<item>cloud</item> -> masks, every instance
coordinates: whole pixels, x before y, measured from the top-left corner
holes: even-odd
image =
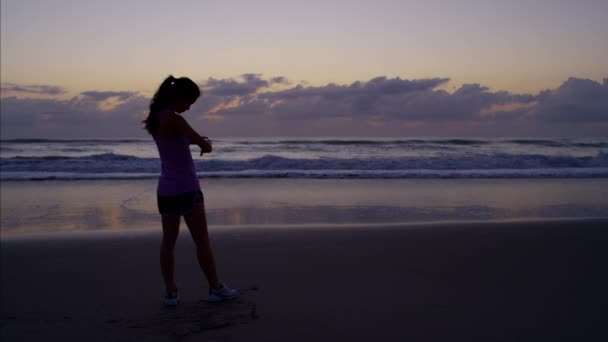
[[[58,95],[66,93],[65,88],[59,86],[45,85],[20,85],[13,83],[3,83],[0,85],[0,89],[2,93],[17,93],[28,94],[51,95]]]
[[[279,77],[275,77],[271,78],[270,83],[273,84],[286,84],[284,85],[290,84],[289,80],[286,78],[282,76],[277,76]]]
[[[598,82],[587,79],[570,78],[558,87],[535,94],[520,94],[504,91],[493,91],[479,84],[464,84],[451,93],[443,89],[449,78],[408,79],[381,77],[341,85],[333,83],[319,86],[297,85],[291,86],[285,77],[264,78],[259,74],[249,73],[234,79],[209,79],[201,84],[205,94],[186,114],[196,129],[202,127],[206,134],[239,135],[377,135],[446,135],[453,134],[482,135],[493,134],[510,135],[587,134],[603,134],[608,127],[608,79]],[[38,97],[39,92],[31,92],[31,97],[3,96],[0,103],[2,137],[110,137],[147,136],[140,121],[146,117],[150,99],[132,91],[108,91],[90,90],[69,99]],[[10,88],[23,89],[30,87],[12,84]]]
[[[529,103],[535,100],[535,96],[527,94],[522,95],[505,92],[492,92],[487,88],[477,84],[465,84],[453,93],[435,89],[449,82],[449,78],[437,78],[410,80],[398,78],[377,77],[365,82],[358,81],[348,85],[339,85],[332,83],[322,86],[306,86],[298,85],[286,90],[261,92],[254,96],[244,96],[237,99],[231,99],[231,104],[226,106],[216,103],[214,109],[209,109],[215,114],[221,115],[244,114],[264,114],[271,115],[279,119],[312,119],[342,117],[375,118],[373,119],[412,121],[455,121],[478,120],[489,117],[486,109],[499,105]]]
[[[363,82],[357,81],[349,85],[338,85],[331,83],[325,86],[317,87],[310,86],[306,87],[299,85],[287,90],[261,94],[262,98],[274,99],[305,98],[313,98],[320,97],[331,100],[342,100],[356,96],[377,97],[382,95],[386,95],[404,93],[415,91],[432,89],[449,81],[447,78],[439,78],[419,80],[401,80],[400,78],[388,79],[385,77],[377,77],[367,82]]]
[[[70,99],[34,98],[3,97],[0,102],[2,138],[9,137],[94,137],[121,136],[135,136],[140,135],[141,121],[145,116],[150,99],[133,93],[128,97],[115,95],[111,96],[102,96],[103,93],[109,94],[112,92],[84,92],[90,95],[75,96]],[[110,106],[102,106],[103,102],[115,96],[121,99]]]
[[[540,120],[551,122],[562,122],[566,123],[585,122],[604,122],[608,121],[608,79],[604,79],[602,83],[587,79],[570,78],[556,89],[543,91],[539,94],[537,107],[533,109],[535,116]]]
[[[80,95],[88,97],[96,101],[102,101],[107,100],[111,98],[116,98],[120,101],[125,101],[130,97],[136,94],[135,92],[123,91],[118,92],[114,91],[87,91],[80,93]]]
[[[192,108],[193,112],[209,116],[219,112],[223,114],[258,114],[265,110],[266,104],[256,100],[258,92],[263,89],[268,89],[275,85],[284,86],[290,84],[287,78],[282,76],[274,77],[268,80],[262,78],[261,74],[248,73],[240,75],[237,79],[230,78],[226,79],[216,79],[211,77],[200,85],[203,90],[203,96]]]
[[[202,84],[202,87],[205,91],[205,93],[213,96],[245,96],[253,94],[260,90],[260,89],[268,87],[274,84],[288,84],[286,77],[275,77],[268,80],[262,79],[260,74],[247,73],[240,76],[241,81],[233,79],[219,79],[210,78]]]

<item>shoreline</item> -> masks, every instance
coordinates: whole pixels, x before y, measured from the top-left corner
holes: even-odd
[[[334,225],[365,225],[389,224],[470,221],[517,220],[608,217],[608,179],[494,179],[460,180],[448,179],[426,180],[327,180],[292,179],[206,179],[200,183],[204,194],[209,227],[251,226]],[[160,219],[156,209],[155,180],[133,181],[87,181],[69,182],[57,181],[35,182],[0,182],[0,193],[2,208],[0,219],[3,234],[52,233],[87,231],[118,231],[159,226]]]
[[[297,230],[317,233],[325,231],[379,230],[440,229],[448,227],[458,227],[467,226],[471,228],[482,226],[490,226],[501,227],[510,225],[543,224],[604,224],[608,225],[608,217],[559,217],[555,218],[522,218],[500,219],[472,220],[428,221],[377,223],[352,223],[330,224],[325,223],[313,224],[277,224],[263,225],[259,224],[237,225],[218,225],[208,226],[209,234],[219,234],[260,233],[278,231],[292,231]],[[61,241],[74,240],[132,238],[146,237],[161,237],[161,227],[159,222],[158,227],[148,227],[130,228],[126,230],[73,231],[51,232],[11,233],[0,233],[0,242],[21,242],[50,240]],[[180,232],[187,233],[187,228],[182,221]]]

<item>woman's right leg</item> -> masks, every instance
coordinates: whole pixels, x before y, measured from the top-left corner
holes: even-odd
[[[218,277],[214,257],[212,252],[208,234],[208,230],[205,211],[204,204],[196,205],[196,206],[186,214],[184,216],[185,221],[189,229],[197,251],[197,256],[199,264],[208,281],[210,288],[217,288],[221,286]]]
[[[171,293],[176,290],[176,285],[174,277],[174,250],[179,231],[180,221],[181,217],[178,215],[162,215],[162,221],[163,235],[160,248],[160,258],[161,270],[167,293]]]

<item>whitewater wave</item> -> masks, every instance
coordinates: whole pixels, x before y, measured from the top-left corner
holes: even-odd
[[[298,178],[489,178],[493,177],[508,178],[539,177],[608,177],[608,153],[600,152],[595,157],[551,156],[532,154],[517,155],[511,154],[448,155],[431,157],[367,158],[321,158],[311,159],[293,158],[271,155],[245,160],[226,160],[218,159],[196,160],[195,163],[201,177],[250,177],[273,178],[285,177]],[[78,157],[57,156],[0,158],[1,171],[0,180],[44,179],[117,179],[150,178],[158,177],[161,161],[157,158],[139,158],[135,156],[107,153]]]
[[[503,178],[507,179],[530,178],[608,178],[608,168],[587,169],[583,168],[568,168],[562,169],[492,170],[411,170],[389,171],[355,170],[275,170],[271,171],[257,170],[210,172],[198,173],[200,179],[219,178],[282,178],[305,179],[498,179]],[[89,173],[51,172],[3,172],[0,176],[0,180],[7,181],[86,180],[125,180],[158,179],[159,173]]]

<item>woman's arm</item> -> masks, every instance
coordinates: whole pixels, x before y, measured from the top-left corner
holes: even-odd
[[[211,141],[207,137],[199,135],[188,123],[184,118],[176,114],[177,115],[172,115],[167,118],[169,122],[167,122],[170,130],[179,135],[185,135],[188,139],[190,144],[198,145],[201,149],[201,155],[204,153],[208,153],[212,152],[212,148]]]

